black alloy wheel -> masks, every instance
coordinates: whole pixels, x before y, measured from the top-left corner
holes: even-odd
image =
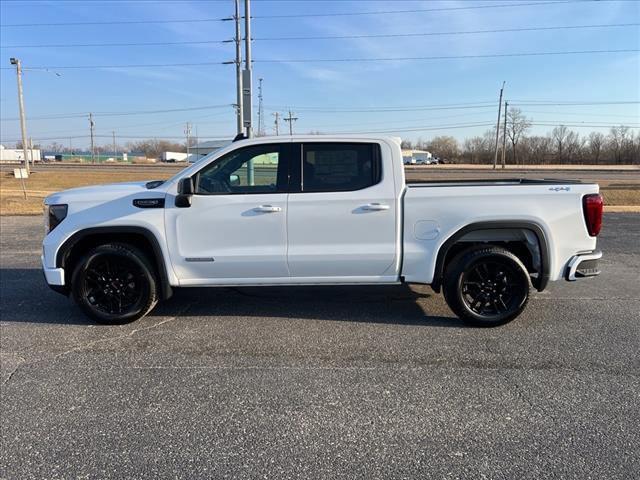
[[[461,253],[453,260],[446,270],[443,288],[446,301],[455,313],[462,319],[471,324],[478,326],[496,326],[509,322],[518,316],[525,307],[529,297],[530,281],[526,268],[514,254],[499,247],[490,246],[478,248],[472,248]]]
[[[72,278],[72,287],[74,299],[87,315],[100,323],[119,324],[130,322],[143,316],[151,310],[157,301],[156,282],[152,267],[144,254],[133,247],[125,244],[105,244],[92,249],[77,265]]]

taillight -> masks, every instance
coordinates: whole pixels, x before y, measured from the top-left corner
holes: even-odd
[[[603,206],[603,197],[599,194],[590,194],[583,197],[583,210],[586,224],[589,235],[594,237],[598,235],[601,229],[602,224]]]

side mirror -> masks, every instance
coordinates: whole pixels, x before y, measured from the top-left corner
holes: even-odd
[[[180,180],[178,187],[178,194],[175,199],[175,206],[179,208],[187,208],[191,206],[191,198],[195,191],[193,180],[191,177],[187,177]]]
[[[229,178],[229,182],[230,186],[239,186],[240,184],[240,179],[239,175],[233,174],[231,174]]]

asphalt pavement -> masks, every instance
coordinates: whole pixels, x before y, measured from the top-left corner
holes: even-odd
[[[640,475],[640,214],[608,214],[599,243],[605,254],[600,277],[571,284],[561,281],[542,293],[535,293],[525,313],[509,325],[493,329],[468,328],[452,316],[442,298],[427,287],[183,289],[139,322],[115,327],[92,325],[69,300],[47,289],[38,265],[43,232],[41,217],[0,217],[0,295],[1,425],[0,478],[308,478],[633,479]]]

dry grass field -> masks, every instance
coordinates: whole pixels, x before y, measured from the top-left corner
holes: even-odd
[[[54,192],[75,187],[119,182],[138,181],[167,178],[173,174],[173,170],[165,172],[154,172],[150,175],[148,171],[133,172],[95,171],[66,169],[61,171],[51,171],[33,172],[25,181],[27,193],[27,199],[25,199],[22,190],[21,181],[13,177],[12,172],[0,172],[0,215],[30,215],[42,213],[43,198]]]
[[[118,182],[137,181],[168,178],[177,170],[173,169],[156,169],[152,172],[145,170],[137,171],[92,171],[85,168],[53,170],[34,172],[25,180],[28,199],[24,199],[20,180],[13,177],[12,173],[8,171],[0,171],[0,215],[32,215],[41,213],[43,199],[51,193],[62,190],[75,187]],[[634,173],[629,175],[629,179],[624,181],[604,180],[599,181],[608,211],[640,211],[640,177]],[[452,170],[450,178],[456,178],[456,173]]]

